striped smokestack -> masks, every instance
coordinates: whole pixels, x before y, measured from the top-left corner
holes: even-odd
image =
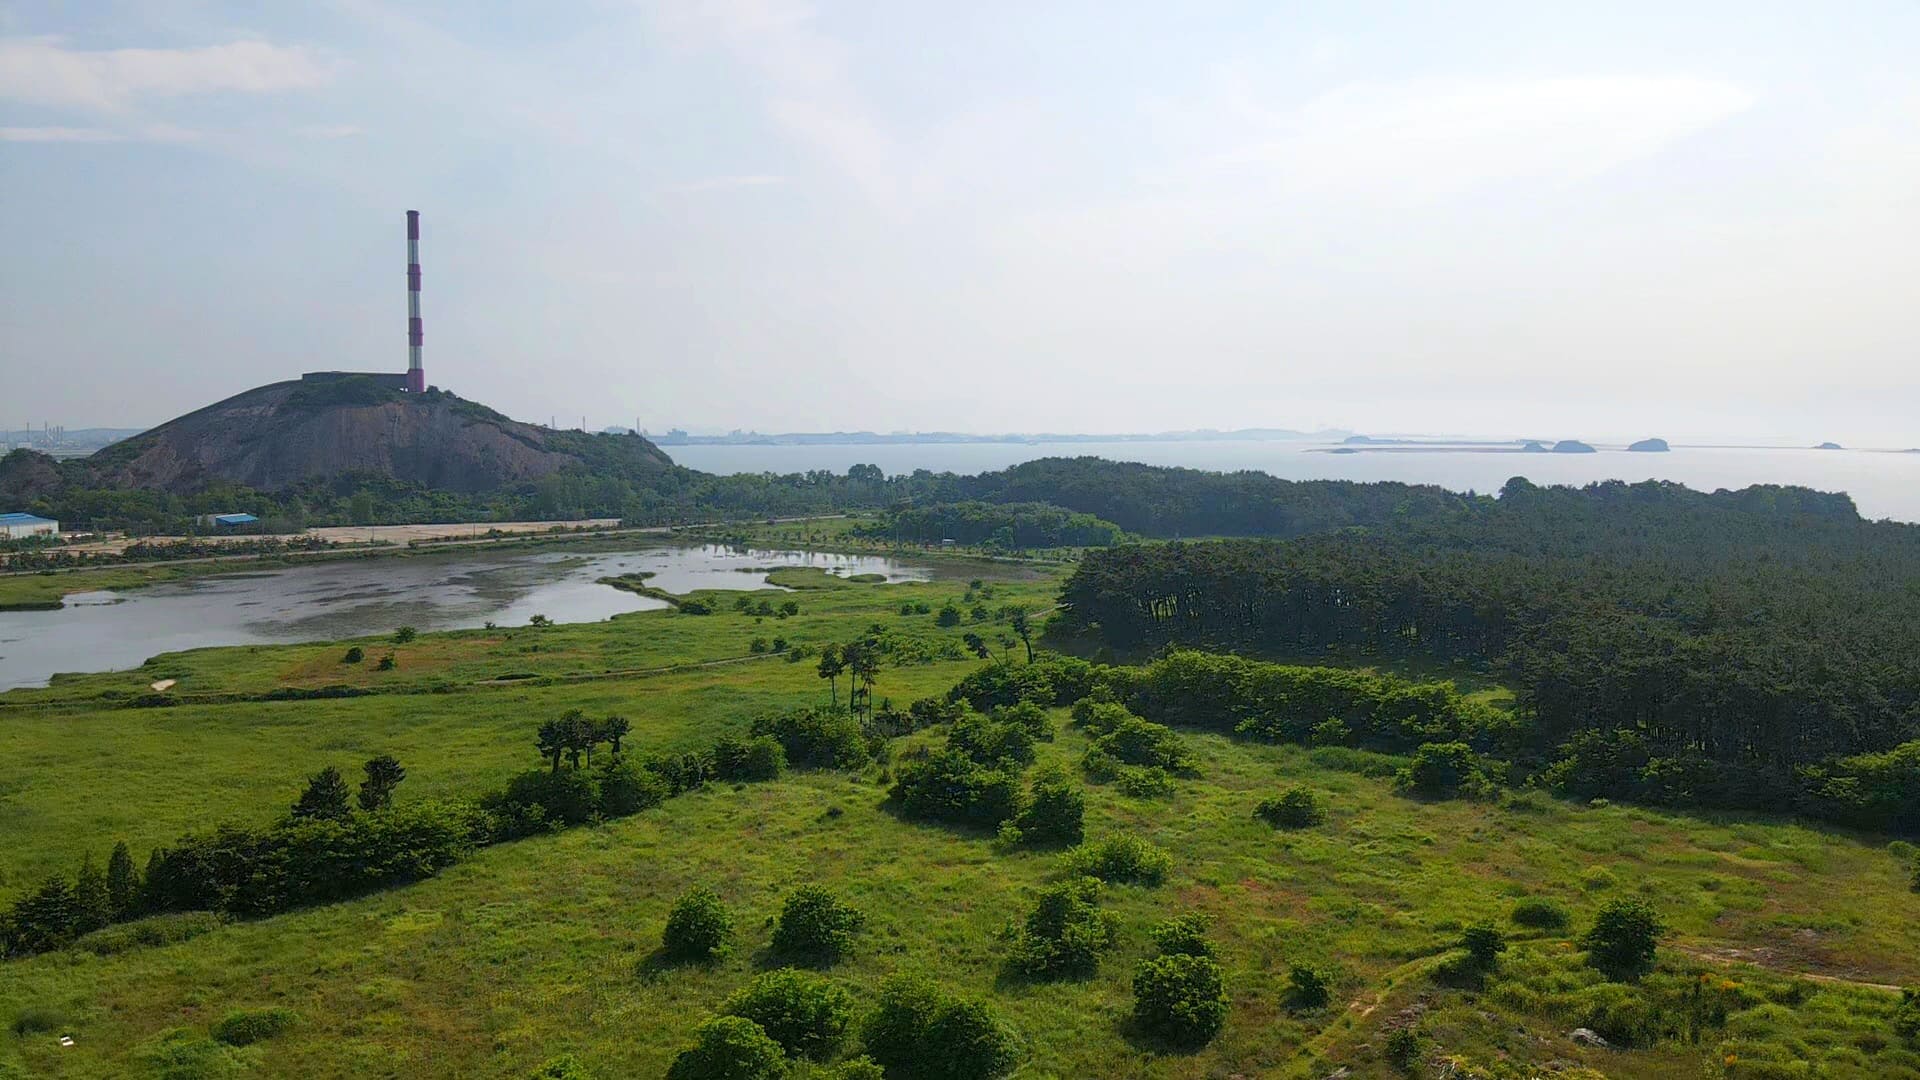
[[[419,256],[419,211],[410,210],[406,212],[408,260],[409,360],[405,386],[409,392],[424,392],[425,385],[421,351],[423,342],[423,331],[420,307],[421,270]]]

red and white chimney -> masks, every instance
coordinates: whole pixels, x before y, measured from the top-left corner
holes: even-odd
[[[406,387],[409,392],[423,392],[426,388],[422,358],[423,331],[420,307],[421,270],[419,255],[419,211],[406,211],[408,259],[409,360],[406,378]]]

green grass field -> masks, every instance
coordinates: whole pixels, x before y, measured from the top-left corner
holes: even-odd
[[[865,1002],[889,972],[919,967],[953,990],[988,999],[1021,1033],[1025,1078],[1198,1077],[1392,1076],[1383,1033],[1407,1025],[1423,1033],[1421,1075],[1492,1076],[1917,1076],[1920,1059],[1888,1032],[1895,994],[1863,985],[1920,983],[1920,899],[1884,838],[1847,836],[1779,821],[1572,805],[1529,793],[1492,802],[1423,802],[1396,795],[1365,758],[1185,733],[1200,767],[1166,799],[1129,799],[1110,785],[1088,786],[1087,835],[1140,834],[1174,853],[1174,871],[1160,887],[1108,887],[1103,903],[1120,918],[1122,945],[1086,980],[1033,984],[1008,976],[1000,930],[1063,872],[1057,853],[1000,850],[990,838],[902,820],[884,803],[886,764],[855,774],[799,771],[763,785],[712,785],[626,819],[486,848],[434,879],[351,901],[218,928],[186,942],[98,955],[76,949],[0,964],[0,1076],[523,1076],[543,1060],[570,1050],[599,1077],[658,1077],[701,1020],[768,961],[769,921],[788,888],[818,881],[868,913],[855,953],[829,971]],[[340,663],[348,643],[202,650],[158,658],[141,672],[69,678],[0,698],[0,901],[126,838],[140,863],[152,845],[222,821],[262,824],[285,810],[311,772],[391,751],[408,766],[401,798],[478,794],[539,763],[532,729],[568,708],[628,716],[637,749],[693,747],[745,729],[760,711],[827,700],[813,663],[752,652],[756,636],[816,648],[886,625],[923,661],[882,670],[875,692],[901,703],[943,690],[979,663],[956,648],[968,630],[995,639],[1004,623],[938,628],[932,614],[900,615],[901,603],[959,601],[966,580],[890,586],[853,583],[766,596],[800,601],[801,614],[783,620],[734,612],[731,593],[714,593],[715,615],[647,611],[596,624],[423,635],[405,646],[369,638],[363,664]],[[1610,1051],[1572,1043],[1567,1001],[1597,982],[1567,938],[1609,897],[1650,899],[1673,926],[1661,963],[1674,978],[1704,969],[1744,1006],[1699,1038]],[[1185,910],[1211,914],[1233,1005],[1222,1035],[1197,1053],[1165,1053],[1128,1035],[1131,964],[1149,953],[1148,925]],[[714,967],[662,968],[651,961],[668,908],[682,891],[704,883],[736,909],[741,947]],[[1441,987],[1428,974],[1465,925],[1491,919],[1517,937],[1494,979],[1478,992]],[[1332,811],[1325,826],[1278,832],[1251,816],[1256,801],[1298,782],[1322,792]],[[283,1005],[299,1015],[290,1031],[242,1050],[207,1041],[208,1028],[232,1009]],[[1334,973],[1333,1004],[1297,1013],[1283,1004],[1288,967],[1302,962]],[[1056,582],[1031,568],[1010,568],[985,604],[1048,607]],[[1525,896],[1554,898],[1574,913],[1571,929],[1530,937],[1506,918]],[[338,684],[380,691],[372,696],[312,701],[235,700],[284,687]],[[1061,712],[1040,758],[1075,763],[1086,743]],[[193,703],[142,709],[115,704],[161,676]],[[893,757],[940,735],[927,731],[892,745]],[[373,670],[390,650],[397,670]]]

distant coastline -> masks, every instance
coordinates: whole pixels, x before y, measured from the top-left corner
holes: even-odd
[[[643,433],[658,447],[714,445],[721,446],[1010,444],[1023,445],[1093,443],[1251,441],[1301,442],[1333,442],[1348,438],[1354,433],[1343,428],[1306,432],[1283,429],[1252,428],[1223,431],[1210,429],[1148,433],[1093,434],[1039,433],[976,434],[951,432],[879,433],[866,431],[811,433],[762,433],[742,430],[722,435],[696,435],[676,428],[660,435]]]

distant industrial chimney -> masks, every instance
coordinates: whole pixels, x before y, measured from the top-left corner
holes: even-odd
[[[409,338],[409,359],[405,388],[410,392],[422,392],[426,389],[422,359],[423,329],[420,308],[421,271],[418,246],[419,236],[419,211],[410,210],[406,212],[407,226]]]

